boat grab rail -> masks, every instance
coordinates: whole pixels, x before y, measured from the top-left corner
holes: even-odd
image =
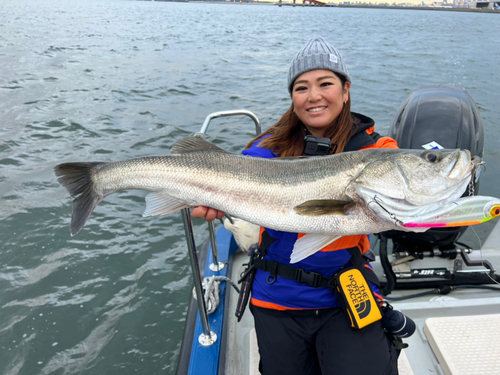
[[[249,117],[254,121],[256,129],[256,135],[259,135],[261,132],[261,127],[260,122],[256,115],[252,112],[247,110],[231,110],[227,111],[214,112],[210,114],[206,117],[204,122],[200,130],[200,133],[206,134],[209,124],[213,119],[221,117],[233,116],[240,115],[245,115]]]
[[[186,208],[182,210],[182,216],[190,260],[198,306],[203,333],[198,338],[199,343],[204,346],[209,346],[214,344],[217,339],[217,335],[210,330],[207,308],[205,303],[202,280],[199,265],[190,210]],[[246,110],[230,110],[211,113],[205,119],[199,133],[206,134],[210,123],[214,119],[222,117],[244,115],[250,117],[254,122],[257,136],[261,133],[261,127],[260,122],[256,115],[250,111]],[[208,225],[212,251],[213,262],[210,266],[211,271],[219,271],[224,268],[224,264],[218,261],[218,257],[214,223],[209,221]]]

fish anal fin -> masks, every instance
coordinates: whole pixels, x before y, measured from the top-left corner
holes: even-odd
[[[349,212],[347,210],[353,203],[352,201],[330,200],[311,200],[303,203],[293,208],[298,215],[305,216],[314,216],[337,215],[345,215]]]
[[[199,152],[208,151],[217,152],[228,153],[228,152],[214,145],[206,140],[204,134],[200,133],[196,133],[196,135],[192,136],[188,136],[180,140],[171,148],[170,153],[171,155],[176,154],[182,154],[194,152]]]
[[[146,195],[146,209],[142,216],[148,216],[165,215],[191,206],[165,193],[158,192],[154,192]]]
[[[326,246],[340,238],[341,236],[336,235],[318,234],[306,234],[295,242],[290,259],[290,263],[296,263],[302,260],[324,248]]]

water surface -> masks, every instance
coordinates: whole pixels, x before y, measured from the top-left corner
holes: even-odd
[[[481,183],[481,194],[500,196],[499,134],[500,48],[498,41],[498,14],[395,10],[316,8],[152,2],[110,1],[3,0],[0,10],[0,374],[174,374],[192,285],[180,214],[143,219],[144,192],[127,191],[109,197],[100,205],[83,230],[75,238],[69,235],[71,200],[53,176],[53,166],[64,161],[112,161],[141,156],[166,154],[175,141],[198,130],[207,114],[215,111],[245,108],[258,114],[264,129],[273,124],[290,105],[285,76],[291,59],[309,37],[321,35],[342,51],[353,79],[352,92],[353,110],[374,117],[379,133],[386,134],[400,104],[411,91],[426,85],[443,84],[464,87],[478,104],[485,127],[485,156],[488,170]],[[234,120],[220,119],[215,121],[208,134],[223,148],[238,153],[252,136],[253,122],[246,118]],[[206,237],[204,222],[195,222],[198,243]],[[493,226],[484,224],[476,229],[483,240]],[[471,246],[476,247],[475,236],[469,236]]]

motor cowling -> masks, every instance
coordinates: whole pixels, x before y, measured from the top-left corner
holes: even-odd
[[[397,112],[388,135],[396,140],[400,148],[409,149],[436,148],[457,149],[468,149],[472,155],[483,156],[484,136],[483,124],[475,102],[465,90],[452,86],[435,86],[433,87],[425,87],[415,90],[403,103]]]

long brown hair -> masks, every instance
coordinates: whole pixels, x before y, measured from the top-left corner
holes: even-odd
[[[268,148],[281,157],[302,156],[304,149],[304,139],[306,135],[306,127],[294,112],[292,103],[291,107],[289,108],[277,123],[255,138],[247,145],[245,149],[249,148],[258,140],[269,134],[271,134],[260,142],[259,147]],[[325,137],[330,138],[332,143],[336,143],[337,147],[330,150],[330,154],[343,152],[345,147],[355,130],[356,122],[350,111],[351,103],[350,94],[339,115],[334,121],[327,131]],[[343,88],[345,84],[345,77],[338,75],[342,82]]]

